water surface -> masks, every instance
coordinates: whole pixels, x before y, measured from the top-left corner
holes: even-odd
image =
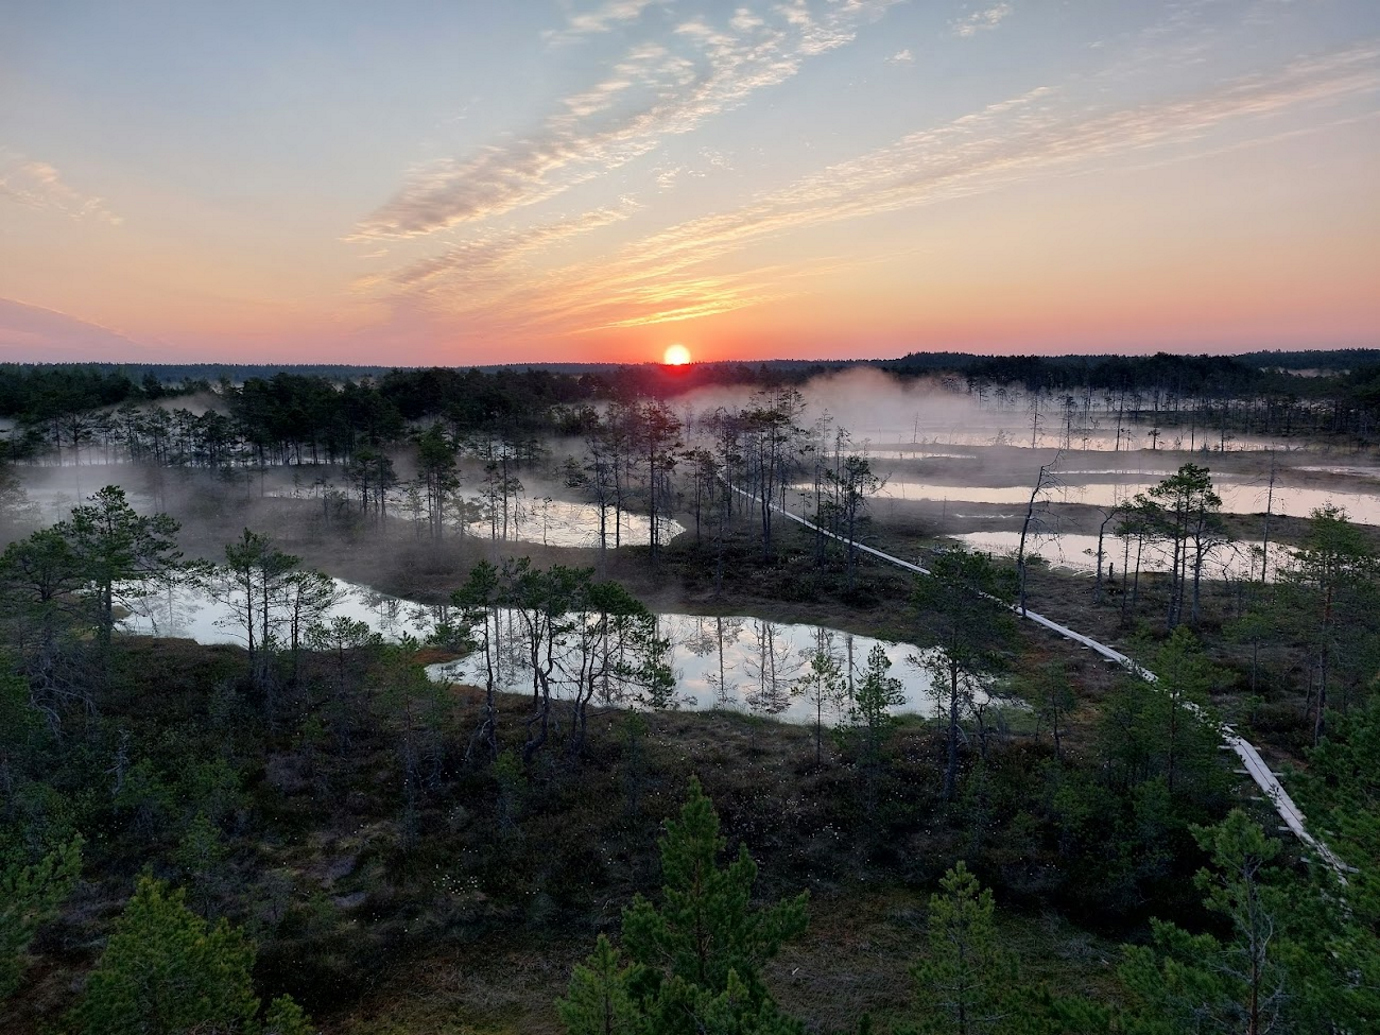
[[[906,700],[895,712],[933,714],[938,704],[922,662],[928,653],[911,644],[886,642],[819,626],[772,622],[744,616],[708,617],[672,613],[657,615],[657,633],[671,642],[669,662],[676,680],[672,706],[695,709],[725,708],[774,716],[790,722],[814,722],[814,705],[791,689],[804,674],[811,654],[822,648],[834,656],[856,687],[873,646],[881,645],[892,665],[889,675],[900,680]],[[145,598],[122,624],[129,632],[191,638],[203,643],[246,643],[243,624],[231,606],[194,587],[169,585]],[[336,579],[335,600],[327,617],[345,616],[363,623],[393,641],[406,634],[425,639],[440,621],[454,617],[453,609],[419,604]],[[521,648],[521,621],[515,612],[498,609],[491,626],[498,662],[496,687],[513,692],[531,691],[531,673]],[[485,673],[481,656],[428,666],[428,674],[435,680],[484,685]],[[604,704],[633,704],[639,696],[637,687],[608,685]],[[558,697],[573,696],[573,682],[561,669],[554,683]],[[825,708],[825,722],[838,720],[840,707]]]

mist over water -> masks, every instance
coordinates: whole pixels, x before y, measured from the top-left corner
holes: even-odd
[[[1341,506],[1353,521],[1366,524],[1380,524],[1380,496],[1369,493],[1326,490],[1276,484],[1272,491],[1266,486],[1232,484],[1230,475],[1213,475],[1214,489],[1222,500],[1222,512],[1229,514],[1263,514],[1268,504],[1274,516],[1306,517],[1314,510],[1329,505]],[[900,500],[952,501],[1024,507],[1030,499],[1032,486],[955,485],[891,479],[877,493],[878,498]],[[1108,508],[1128,504],[1136,494],[1148,492],[1157,482],[1137,481],[1055,485],[1042,490],[1038,502]]]
[[[529,501],[514,518],[506,541],[556,547],[595,549],[600,545],[600,516],[596,505],[543,497]],[[620,545],[645,546],[651,541],[651,523],[648,517],[623,511],[617,515],[617,540]],[[675,520],[658,518],[657,526],[658,542],[664,544],[685,531],[685,527]],[[492,521],[469,522],[466,527],[468,536],[479,539],[497,538]],[[607,546],[613,547],[615,540],[615,515],[609,511],[605,516]]]
[[[462,535],[476,542],[520,543],[560,548],[595,549],[600,546],[600,515],[598,505],[547,496],[535,497],[524,496],[513,505],[505,518],[502,514],[465,522]],[[651,540],[651,522],[647,516],[606,506],[604,518],[606,546],[646,546]],[[685,527],[674,519],[659,517],[657,522],[658,542],[664,544],[685,531]],[[420,520],[410,514],[407,497],[393,492],[389,497],[389,510],[404,521]],[[269,497],[303,499],[312,498],[298,493],[275,491]],[[459,532],[462,526],[454,517],[447,515],[446,528]]]
[[[1053,462],[1053,483],[1039,495],[1032,547],[1060,568],[1093,570],[1098,514],[1148,490],[1187,460],[1208,468],[1226,514],[1304,517],[1323,505],[1336,504],[1355,522],[1380,525],[1380,470],[1365,453],[1348,452],[1329,464],[1333,450],[1323,444],[1276,443],[1204,428],[1165,428],[1157,435],[1118,416],[1113,399],[1094,395],[1078,407],[1057,407],[1058,396],[1032,397],[1020,389],[972,391],[930,379],[899,380],[874,368],[853,368],[813,379],[799,388],[803,406],[795,421],[816,449],[833,451],[840,428],[852,437],[843,449],[865,454],[884,482],[868,511],[874,528],[897,527],[948,536],[999,554],[1011,551],[1040,466]],[[379,571],[425,549],[429,534],[403,488],[388,492],[386,524],[361,514],[343,464],[255,465],[242,458],[223,471],[191,466],[161,468],[125,461],[117,445],[101,443],[63,451],[61,461],[15,467],[44,524],[58,520],[104,484],[120,484],[138,511],[172,510],[199,542],[201,556],[219,557],[225,539],[204,534],[198,524],[210,514],[230,539],[242,524],[275,537],[285,530],[317,538],[309,562],[330,568],[332,545],[373,555]],[[521,467],[522,488],[491,514],[478,518],[485,477],[472,441],[459,453],[461,506],[443,509],[446,548],[504,543],[506,553],[523,553],[523,546],[590,550],[599,546],[600,508],[562,473],[583,463],[584,439],[554,436],[540,442],[541,462]],[[688,447],[709,443],[704,417],[718,408],[749,410],[771,399],[752,387],[714,387],[671,399],[668,405],[684,421]],[[621,546],[646,547],[652,536],[646,515],[605,508],[607,547]],[[1216,578],[1246,578],[1259,563],[1248,540],[1220,549],[1207,573]],[[657,540],[664,545],[683,532],[691,506],[685,496],[659,522]],[[400,443],[394,451],[400,480],[416,476],[413,447]],[[1146,547],[1143,565],[1153,571],[1163,563],[1156,548]],[[809,513],[814,503],[787,494],[792,510]],[[373,581],[372,569],[350,566],[337,571]],[[284,543],[289,550],[311,554],[313,547],[298,539]],[[371,624],[385,621],[384,609],[405,607],[381,602]],[[1105,559],[1112,561],[1121,545],[1109,536]],[[395,576],[383,584],[409,592],[408,582]],[[1272,464],[1278,469],[1271,499],[1267,480]],[[1275,548],[1270,567],[1284,558]]]
[[[1026,544],[1027,557],[1037,557],[1054,567],[1089,574],[1096,572],[1098,544],[1097,535],[1073,533],[1045,533],[1036,531],[1028,534]],[[1224,544],[1210,553],[1204,563],[1203,578],[1213,580],[1260,580],[1262,559],[1260,541],[1237,541]],[[1110,564],[1117,574],[1134,567],[1139,555],[1141,571],[1168,572],[1172,565],[1172,549],[1160,543],[1147,542],[1143,546],[1108,535],[1102,542],[1102,562],[1104,569]],[[1020,533],[1016,531],[980,530],[954,534],[953,538],[976,550],[1004,557],[1014,557],[1019,547]],[[1271,543],[1266,571],[1269,580],[1293,557],[1290,548]]]
[[[1299,443],[1194,425],[1157,427],[1121,413],[1122,399],[1097,392],[1088,397],[1044,394],[1036,397],[1017,386],[970,391],[929,378],[899,379],[872,367],[853,367],[812,379],[799,389],[804,406],[802,421],[807,426],[825,417],[850,433],[853,446],[876,456],[970,458],[969,447],[1112,452],[1133,455],[1142,450],[1201,453],[1299,449]],[[755,389],[716,387],[697,390],[671,402],[676,413],[694,419],[722,407],[729,410],[753,407]]]

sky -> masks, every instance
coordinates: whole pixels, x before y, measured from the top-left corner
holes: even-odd
[[[0,0],[0,360],[65,360],[437,364],[652,361],[677,342],[697,360],[886,357],[936,349],[991,353],[1202,352],[1380,346],[1380,4],[1372,0],[979,0],[781,0],[728,3],[674,0],[218,0]]]

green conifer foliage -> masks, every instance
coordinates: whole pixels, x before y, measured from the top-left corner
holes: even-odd
[[[570,1035],[651,1035],[650,1020],[632,993],[633,979],[641,968],[636,965],[624,966],[619,952],[612,945],[606,936],[601,934],[597,940],[595,950],[582,965],[577,965],[572,975],[567,998],[557,1001],[557,1010]]]
[[[70,841],[47,854],[36,863],[23,864],[16,849],[9,852],[0,850],[0,1003],[12,995],[19,987],[27,962],[26,952],[38,927],[54,916],[59,906],[70,894],[80,874],[82,840],[74,836]]]
[[[261,1035],[315,1035],[315,1029],[307,1015],[291,996],[285,995],[274,998],[268,1008],[262,1030]]]
[[[802,1028],[779,1011],[766,990],[760,971],[786,941],[806,928],[806,895],[769,907],[753,907],[750,896],[758,869],[744,846],[735,860],[722,868],[716,860],[725,847],[717,815],[698,781],[691,779],[690,796],[678,820],[668,820],[666,834],[659,840],[664,882],[660,909],[639,895],[623,915],[623,942],[631,964],[625,965],[607,940],[601,937],[592,956],[573,974],[567,998],[557,1004],[570,1035],[655,1032],[659,1035],[792,1035]]]
[[[1380,697],[1375,698],[1363,709],[1336,716],[1320,744],[1310,752],[1308,772],[1295,776],[1303,791],[1308,815],[1322,820],[1333,848],[1350,867],[1342,894],[1341,922],[1335,925],[1323,956],[1335,974],[1344,976],[1343,986],[1335,991],[1329,1007],[1344,1021],[1357,1018],[1352,1027],[1359,1031],[1359,1019],[1380,1017]],[[1325,889],[1328,899],[1335,899],[1338,889],[1329,877]]]
[[[922,1030],[967,1035],[998,1031],[1009,1012],[1003,1002],[1014,990],[1014,962],[1001,945],[994,921],[994,898],[990,889],[984,889],[961,860],[941,880],[942,893],[931,895],[928,912],[928,953],[912,970],[923,1007],[930,1013]]]
[[[117,486],[106,486],[90,497],[87,502],[74,508],[68,521],[55,527],[67,539],[80,562],[82,572],[90,581],[95,604],[98,639],[103,648],[108,647],[114,625],[115,604],[123,600],[137,599],[147,594],[149,583],[176,567],[182,556],[175,543],[180,524],[166,514],[138,515],[128,503],[124,490]]]
[[[1018,593],[1013,573],[997,567],[989,556],[958,548],[939,553],[929,562],[931,575],[916,580],[913,598],[923,639],[932,641],[935,649],[924,656],[924,665],[938,694],[947,699],[947,755],[942,794],[948,803],[956,797],[962,721],[973,711],[977,695],[987,690],[991,677],[1007,668],[1016,623],[1011,607]]]
[[[667,820],[667,832],[659,841],[664,882],[663,903],[659,909],[639,896],[623,915],[624,940],[632,960],[715,993],[727,990],[729,971],[735,972],[755,1003],[767,996],[760,977],[761,967],[775,955],[782,943],[805,930],[806,922],[806,895],[764,909],[751,908],[751,893],[758,869],[743,845],[736,860],[721,869],[716,859],[725,846],[718,817],[697,779],[691,779],[690,796],[678,820]]]
[[[1193,934],[1165,921],[1151,921],[1156,947],[1128,946],[1119,974],[1141,1003],[1135,1019],[1144,1031],[1219,1031],[1258,1035],[1289,1027],[1287,1013],[1295,998],[1293,966],[1304,959],[1296,950],[1298,934],[1286,923],[1292,910],[1308,911],[1306,898],[1290,894],[1283,874],[1271,865],[1280,852],[1280,844],[1267,836],[1243,811],[1234,810],[1220,825],[1193,829],[1200,846],[1210,853],[1213,868],[1201,870],[1196,879],[1207,907],[1222,916],[1228,925],[1225,939],[1208,934]]]
[[[858,683],[848,717],[848,727],[859,735],[862,746],[862,756],[866,764],[875,765],[880,761],[883,737],[896,720],[890,709],[905,704],[906,698],[901,680],[888,674],[893,665],[881,643],[875,645],[869,653],[866,667]]]
[[[223,920],[213,927],[186,907],[182,890],[170,892],[165,883],[144,875],[139,880],[133,897],[118,920],[96,969],[88,979],[85,996],[74,1013],[75,1028],[87,1035],[169,1035],[193,1031],[236,1033],[253,1031],[258,1005],[250,977],[256,951],[243,934]]]

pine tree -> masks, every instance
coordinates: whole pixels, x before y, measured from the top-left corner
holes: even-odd
[[[268,1008],[262,1029],[261,1035],[314,1035],[315,1029],[307,1015],[291,996],[285,995],[274,998]]]
[[[1372,619],[1377,602],[1375,577],[1380,570],[1380,561],[1364,533],[1351,522],[1343,509],[1330,505],[1312,511],[1310,525],[1299,550],[1293,551],[1293,560],[1279,574],[1289,616],[1309,656],[1311,683],[1308,700],[1313,707],[1314,745],[1325,736],[1332,688],[1339,675],[1345,676],[1343,687],[1366,682],[1374,675],[1377,649]]]
[[[815,649],[807,657],[808,668],[791,686],[791,695],[802,697],[813,707],[815,714],[815,765],[822,765],[822,738],[825,710],[835,711],[843,706],[847,695],[847,688],[840,657],[834,652],[830,638],[832,634],[820,628]]]
[[[1227,920],[1227,937],[1222,941],[1210,934],[1192,934],[1168,922],[1152,920],[1155,947],[1127,946],[1119,976],[1141,1001],[1143,1017],[1149,1025],[1168,1024],[1168,1030],[1215,1031],[1259,1035],[1276,1030],[1291,999],[1291,975],[1286,961],[1299,958],[1284,922],[1291,911],[1306,909],[1301,899],[1286,895],[1280,884],[1283,875],[1270,866],[1281,850],[1243,811],[1234,809],[1220,825],[1193,829],[1200,846],[1210,853],[1213,868],[1200,870],[1195,881],[1204,894],[1204,905]]]
[[[890,709],[904,704],[906,699],[901,680],[888,674],[893,665],[882,644],[878,643],[869,652],[866,667],[856,687],[849,717],[850,726],[861,734],[864,747],[863,753],[868,766],[874,766],[880,761],[883,736],[895,720]]]
[[[251,974],[255,953],[252,943],[223,919],[213,927],[186,907],[182,890],[169,892],[165,883],[143,875],[113,931],[74,1015],[75,1027],[88,1035],[169,1035],[196,1030],[238,1033],[252,1030],[259,1003],[253,993]]]
[[[602,933],[597,940],[595,950],[582,965],[577,965],[571,977],[567,998],[557,1000],[557,1010],[570,1035],[651,1035],[650,1019],[634,997],[632,986],[640,967],[633,965],[623,966],[620,954]]]
[[[1162,696],[1164,750],[1167,785],[1171,794],[1183,787],[1185,776],[1201,778],[1213,769],[1218,737],[1212,725],[1207,696],[1211,689],[1224,683],[1226,674],[1210,661],[1195,635],[1184,626],[1178,626],[1155,656],[1154,671],[1158,678],[1153,690]]]
[[[625,966],[606,938],[600,938],[593,955],[572,976],[567,998],[557,1004],[570,1035],[654,1032],[658,1035],[797,1035],[802,1028],[776,1008],[762,981],[762,966],[777,953],[782,943],[802,932],[806,924],[806,895],[766,908],[752,908],[751,893],[758,869],[743,846],[736,860],[721,869],[716,860],[726,845],[717,815],[697,779],[691,779],[690,795],[677,820],[668,820],[666,833],[659,841],[664,882],[660,909],[639,895],[623,914],[623,944],[631,964]]]
[[[837,732],[844,743],[851,741],[856,744],[856,759],[862,783],[863,806],[869,816],[875,811],[878,782],[882,765],[884,738],[895,721],[890,709],[905,703],[906,698],[901,681],[888,674],[892,664],[882,644],[878,643],[869,652],[867,664],[855,686],[850,707]]]
[[[1056,662],[1045,666],[1032,677],[1029,691],[1035,714],[1041,726],[1047,726],[1051,734],[1057,759],[1063,759],[1062,736],[1067,730],[1068,717],[1077,704],[1066,663]]]
[[[1202,573],[1208,556],[1229,539],[1221,515],[1222,500],[1214,490],[1209,470],[1187,462],[1176,472],[1134,498],[1133,503],[1152,536],[1169,542],[1172,548],[1170,593],[1165,625],[1171,630],[1185,620],[1186,590],[1191,575],[1193,589],[1189,620],[1196,623],[1199,617]]]
[[[128,503],[124,490],[116,486],[106,486],[71,511],[71,518],[55,527],[70,543],[90,584],[95,603],[98,640],[103,649],[108,647],[114,624],[114,604],[139,598],[147,593],[148,582],[172,572],[182,558],[175,541],[180,525],[166,514],[138,515]]]
[[[723,869],[715,861],[727,843],[720,833],[719,819],[697,779],[692,779],[689,798],[677,820],[667,820],[667,832],[659,841],[663,874],[663,904],[659,909],[639,896],[623,916],[624,941],[632,960],[718,994],[727,989],[729,971],[735,972],[755,1004],[767,998],[760,974],[762,966],[776,954],[781,944],[805,930],[807,895],[760,910],[749,906],[758,868],[743,845],[736,859]]]
[[[1327,1006],[1336,1017],[1338,1030],[1363,1030],[1363,1019],[1380,1016],[1380,697],[1375,697],[1366,708],[1336,716],[1321,743],[1308,754],[1308,772],[1296,775],[1309,817],[1323,821],[1331,846],[1351,868],[1341,894],[1344,908],[1321,957],[1329,962],[1334,973],[1346,979],[1330,996]],[[1326,899],[1335,900],[1339,891],[1328,870],[1318,868],[1326,875]]]
[[[994,920],[994,901],[991,889],[984,889],[961,860],[941,879],[942,892],[930,896],[928,914],[928,951],[926,957],[912,968],[922,1002],[930,1011],[923,1030],[966,1035],[997,1031],[1007,1011],[1003,1000],[1013,989],[1014,963],[1000,943]]]
[[[987,555],[958,548],[941,553],[930,563],[931,575],[917,580],[913,597],[925,632],[935,641],[934,649],[926,654],[924,663],[938,692],[947,698],[947,758],[942,791],[945,801],[953,801],[956,792],[962,719],[972,710],[977,693],[983,691],[986,681],[1005,667],[1007,648],[1014,636],[1015,620],[1011,608],[1017,595],[1014,574],[996,567]]]
[[[59,906],[70,894],[80,874],[82,842],[80,836],[46,854],[35,863],[24,863],[16,851],[0,852],[0,1003],[18,990],[28,960],[26,954],[37,928],[55,915]]]

